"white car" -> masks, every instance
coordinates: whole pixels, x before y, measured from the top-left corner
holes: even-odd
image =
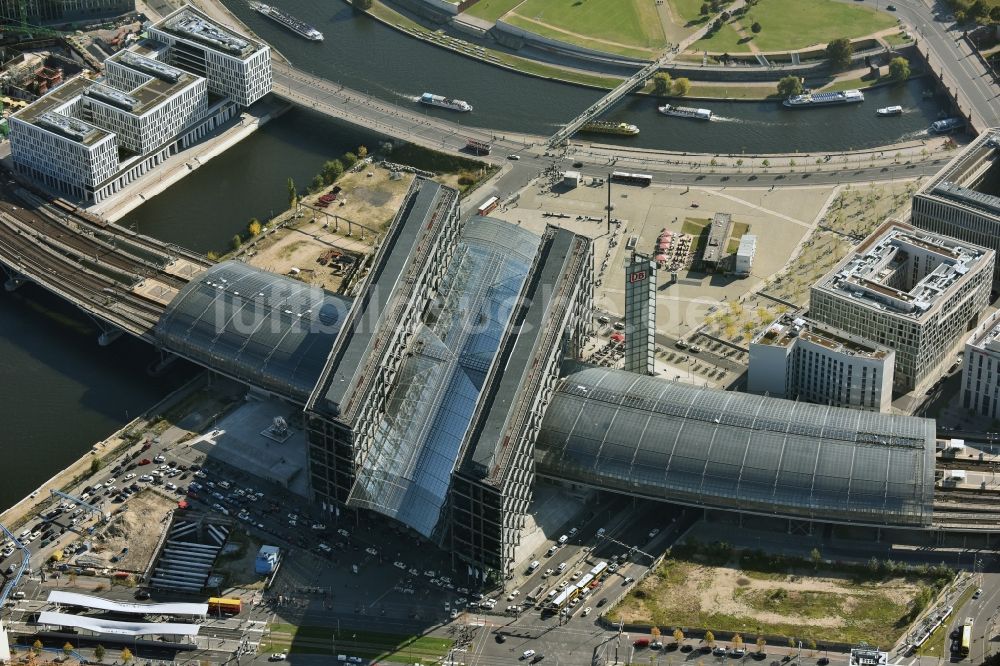
[[[371,547],[367,547],[369,548],[366,548],[366,553],[373,556],[377,556],[378,552],[375,548]]]
[[[154,458],[154,462],[157,463],[164,463],[166,459],[163,455],[159,455]]]
[[[582,616],[587,617],[590,613],[592,609],[590,608],[592,607],[585,607],[582,612]]]
[[[651,539],[655,537],[659,534],[660,530],[657,528],[655,528],[649,532],[648,537],[649,538]]]
[[[177,487],[174,483],[170,482],[169,482],[165,484],[165,488],[171,491],[176,491]]]
[[[522,659],[529,659],[533,657],[536,653],[534,650],[530,649],[524,651],[522,655]]]
[[[269,661],[282,661],[286,660],[286,653],[274,653],[269,656]]]
[[[582,577],[582,571],[577,571],[571,576],[571,580],[575,581]]]
[[[127,481],[134,479],[137,475],[134,473],[130,473],[125,475],[124,480]]]
[[[321,531],[326,529],[326,525],[324,524],[318,523],[314,523],[311,527],[312,530]]]
[[[560,573],[564,571],[567,567],[567,563],[563,562],[558,565],[557,569]]]
[[[341,536],[345,538],[349,538],[350,534],[347,530],[341,528],[337,530],[337,533]]]
[[[393,563],[395,567],[400,568],[398,569],[405,570],[406,568],[406,564],[400,561],[397,561]]]

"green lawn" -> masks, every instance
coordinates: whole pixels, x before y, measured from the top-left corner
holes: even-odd
[[[484,20],[495,21],[519,4],[523,0],[481,0],[479,2],[468,9],[465,13]]]
[[[669,0],[673,12],[681,19],[686,22],[700,22],[703,18],[699,12],[704,0]]]
[[[859,38],[896,25],[896,19],[888,14],[878,12],[866,6],[834,0],[761,0],[741,21],[747,27],[757,20],[764,29],[754,37],[756,46],[764,51],[777,51],[801,49],[814,44],[824,44],[838,37]]]
[[[605,40],[626,46],[649,49],[659,49],[665,47],[665,36],[653,0],[525,0],[514,13],[528,19],[546,24],[558,31],[562,31],[562,38],[569,42],[573,33],[584,38]]]
[[[911,43],[913,39],[903,32],[900,32],[895,34],[891,34],[883,37],[884,41],[891,46],[898,46]]]
[[[739,243],[742,236],[748,233],[750,226],[748,223],[736,222],[733,227],[727,247],[726,251],[728,254],[732,254],[736,253],[739,247]]]
[[[692,49],[696,50],[699,54],[705,51],[713,53],[730,53],[730,54],[750,52],[750,48],[749,43],[740,43],[741,37],[729,23],[725,23],[721,28],[710,37],[704,37],[693,44]]]

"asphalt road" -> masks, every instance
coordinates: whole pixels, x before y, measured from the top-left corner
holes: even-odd
[[[930,0],[901,0],[896,4],[898,16],[915,29],[917,38],[931,53],[931,68],[936,72],[944,71],[944,84],[951,89],[958,89],[958,104],[966,113],[971,106],[974,123],[980,129],[1000,126],[1000,104],[996,101],[1000,94],[1000,89],[962,36],[964,30],[953,19],[949,20],[953,10],[943,2],[934,2]]]

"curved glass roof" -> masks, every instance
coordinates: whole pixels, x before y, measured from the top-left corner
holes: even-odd
[[[620,491],[693,505],[797,518],[879,525],[930,525],[933,499],[935,433],[933,420],[824,406],[707,388],[615,370],[591,368],[564,377],[545,416],[535,450],[539,473]]]
[[[368,454],[358,472],[347,505],[378,511],[402,522],[426,537],[431,537],[439,521],[466,431],[471,425],[488,371],[497,353],[542,238],[518,226],[489,218],[475,218],[466,225],[439,291],[439,300],[416,333],[391,390],[384,416],[378,422]]]
[[[233,260],[214,265],[188,283],[169,304],[154,331],[159,344],[169,351],[250,384],[304,402],[316,382],[351,304],[351,300],[284,276],[273,274]]]

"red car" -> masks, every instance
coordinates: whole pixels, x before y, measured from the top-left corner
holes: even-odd
[[[634,641],[633,645],[637,648],[645,648],[649,646],[650,640],[645,638],[641,638]]]
[[[142,466],[143,465],[147,465],[151,464],[151,462],[148,458],[144,458],[140,461],[139,461],[138,465]]]

